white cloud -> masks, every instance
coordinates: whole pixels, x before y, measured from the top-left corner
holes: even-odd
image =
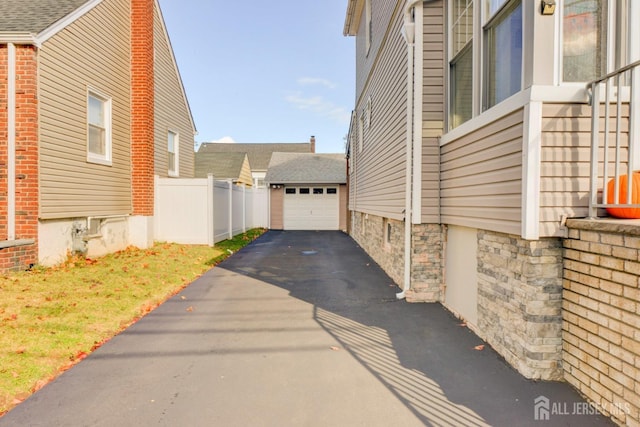
[[[315,85],[319,85],[324,86],[330,89],[334,89],[338,86],[336,84],[327,79],[322,78],[306,77],[302,77],[297,80],[297,84],[304,86]]]
[[[232,137],[228,136],[225,136],[217,140],[210,141],[213,143],[236,143],[236,142]]]
[[[348,125],[350,121],[351,115],[349,111],[326,100],[321,96],[305,96],[300,92],[296,92],[289,95],[284,99],[288,102],[300,110],[309,111],[321,116],[327,117],[339,123]]]

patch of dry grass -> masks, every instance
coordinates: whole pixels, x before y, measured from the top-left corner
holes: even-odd
[[[4,413],[96,348],[187,285],[222,259],[260,235],[264,230],[256,229],[214,247],[170,244],[156,244],[153,248],[145,250],[130,248],[98,259],[70,258],[62,265],[52,268],[37,268],[32,271],[15,273],[0,277],[0,414]]]

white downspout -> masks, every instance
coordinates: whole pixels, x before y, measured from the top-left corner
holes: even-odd
[[[411,242],[412,230],[412,201],[413,197],[412,193],[413,179],[413,121],[414,99],[413,93],[414,89],[414,53],[415,31],[415,23],[412,14],[413,6],[425,0],[412,0],[406,6],[404,12],[404,24],[402,30],[402,34],[407,46],[407,86],[406,93],[407,99],[406,103],[407,107],[406,118],[406,151],[405,200],[405,215],[404,220],[405,224],[404,237],[404,271],[403,290],[395,295],[397,299],[404,299],[407,291],[411,288],[411,254],[412,246]]]
[[[7,87],[8,91],[7,102],[8,111],[7,124],[8,129],[7,160],[7,240],[15,240],[16,236],[15,232],[16,224],[15,218],[16,212],[16,159],[16,92],[16,46],[12,43],[8,43],[8,83]]]

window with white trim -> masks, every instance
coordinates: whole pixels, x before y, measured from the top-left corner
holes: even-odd
[[[523,58],[522,47],[523,43],[522,36],[522,5],[521,0],[485,0],[488,12],[486,23],[484,27],[484,76],[483,81],[484,85],[483,110],[489,109],[522,89],[522,68]]]
[[[87,161],[97,163],[111,165],[111,113],[112,103],[110,98],[100,94],[90,89],[87,95]]]
[[[373,34],[373,27],[371,7],[371,0],[366,0],[365,5],[365,32],[366,54],[368,55],[370,48],[372,44]]]
[[[473,88],[472,84],[473,78],[473,53],[472,49],[473,35],[473,0],[454,0],[451,13],[450,40],[452,40],[450,48],[450,90],[449,127],[454,128],[468,120],[472,117],[473,109]]]
[[[169,130],[168,133],[168,172],[169,176],[179,176],[179,136],[176,132]]]
[[[582,83],[594,80],[626,64],[627,56],[627,43],[629,7],[632,0],[564,0],[562,8],[562,82],[578,82]]]
[[[364,117],[364,113],[363,111],[360,115],[358,122],[358,147],[360,152],[362,152],[364,145],[364,121],[365,123]]]

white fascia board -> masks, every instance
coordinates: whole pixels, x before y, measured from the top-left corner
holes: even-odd
[[[36,38],[32,33],[24,32],[0,32],[0,44],[28,45],[34,45],[40,47]]]
[[[71,24],[83,16],[99,4],[104,0],[91,0],[86,3],[41,32],[37,36],[38,45],[40,45]]]

